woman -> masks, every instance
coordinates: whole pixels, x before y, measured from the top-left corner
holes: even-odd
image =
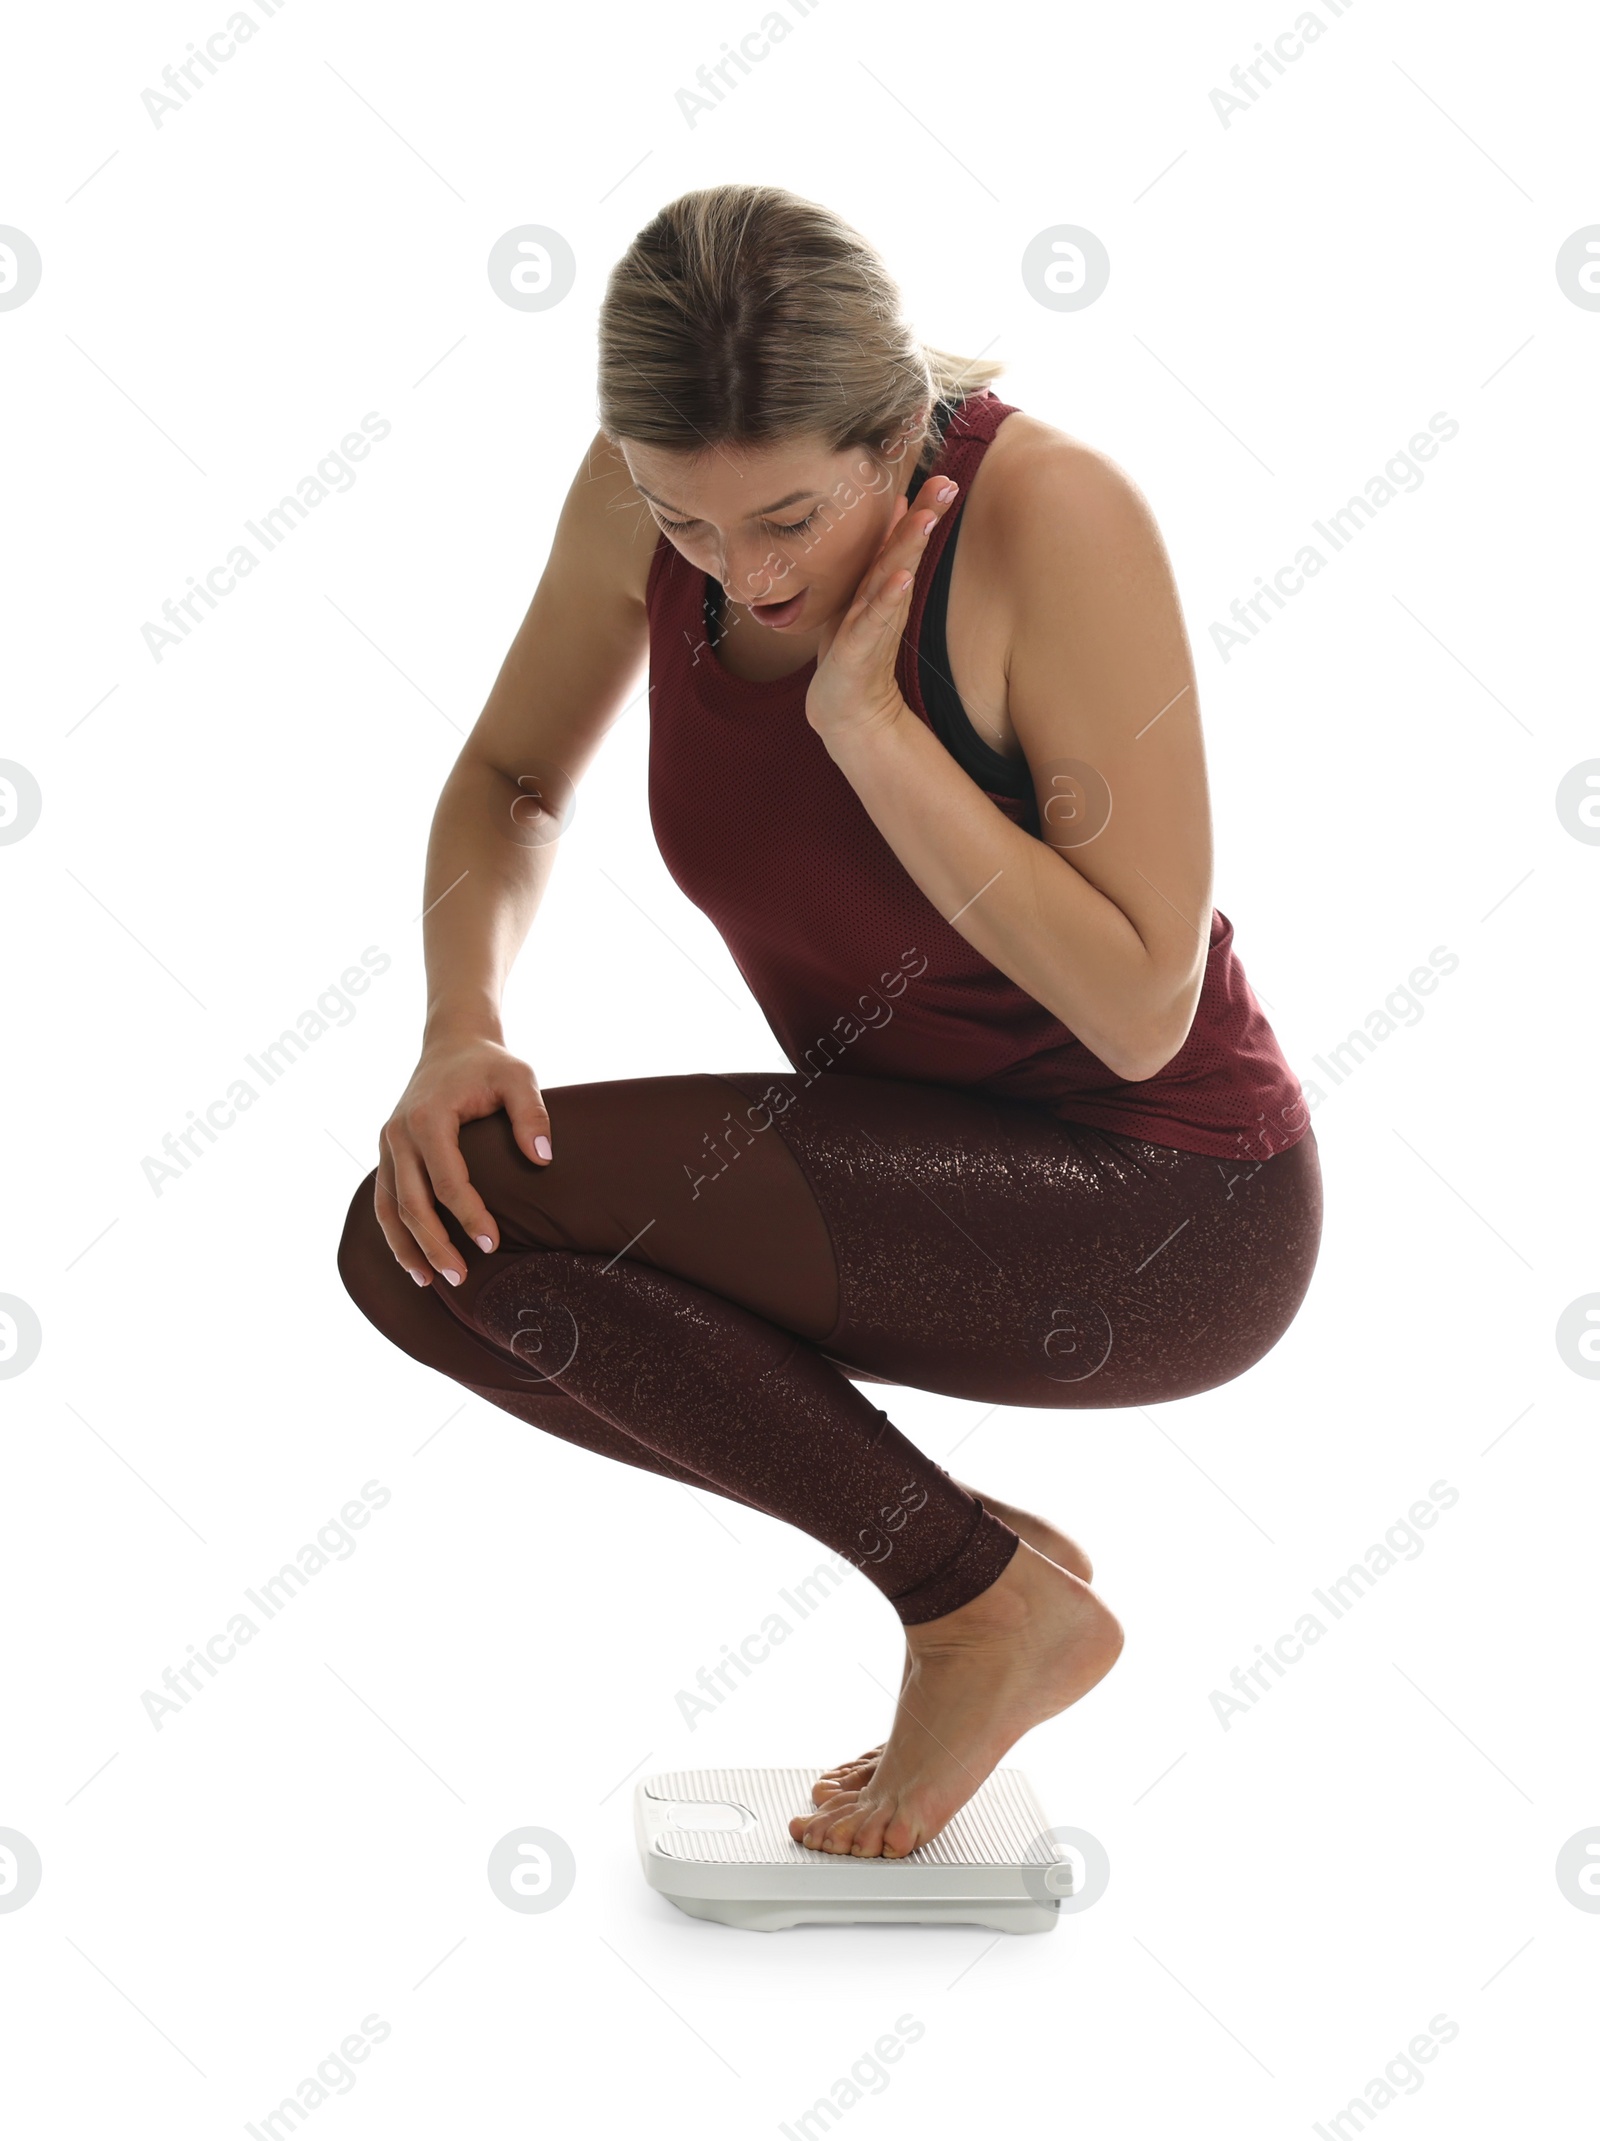
[[[696,191],[662,209],[612,273],[600,318],[600,428],[568,494],[545,574],[434,817],[424,901],[429,997],[421,1057],[348,1215],[339,1268],[363,1312],[405,1351],[548,1433],[789,1520],[853,1562],[893,1605],[907,1631],[906,1675],[887,1743],[823,1776],[792,1833],[822,1851],[900,1857],[935,1835],[1026,1730],[1084,1695],[1113,1665],[1123,1638],[1080,1547],[1049,1523],[960,1485],[913,1446],[857,1385],[888,1382],[1009,1406],[1108,1407],[1171,1401],[1237,1377],[1281,1337],[1307,1289],[1321,1232],[1319,1164],[1304,1102],[1213,909],[1205,760],[1188,646],[1163,546],[1141,495],[1108,459],[993,395],[998,368],[923,348],[873,250],[834,215],[781,190],[739,185]],[[540,1088],[501,1032],[499,998],[548,876],[571,789],[649,657],[651,818],[668,869],[720,930],[793,1068]]]

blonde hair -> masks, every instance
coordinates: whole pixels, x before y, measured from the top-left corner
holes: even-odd
[[[980,391],[1005,368],[998,360],[969,360],[920,343],[903,315],[901,296],[876,249],[834,212],[778,187],[728,184],[689,192],[661,209],[613,268],[600,309],[598,391],[600,429],[609,437],[695,454],[729,442],[755,446],[799,435],[821,435],[835,452],[860,445],[887,457],[897,437],[919,450],[933,429],[935,403]]]

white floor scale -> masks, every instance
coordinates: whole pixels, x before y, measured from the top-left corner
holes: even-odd
[[[1016,1933],[1052,1930],[1073,1887],[1074,1864],[1051,1839],[1048,1823],[1022,1771],[998,1770],[934,1840],[902,1860],[860,1859],[815,1853],[790,1838],[790,1818],[812,1810],[813,1768],[680,1770],[646,1778],[635,1787],[635,1828],[646,1880],[685,1913],[746,1929],[774,1931],[811,1923],[968,1923]]]

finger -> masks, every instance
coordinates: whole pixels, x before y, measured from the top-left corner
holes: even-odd
[[[538,1165],[546,1165],[552,1157],[550,1118],[531,1068],[520,1064],[515,1072],[508,1074],[500,1094],[520,1150]]]
[[[419,1286],[431,1285],[431,1270],[401,1216],[395,1188],[393,1155],[385,1138],[380,1137],[380,1158],[374,1189],[375,1211],[381,1231],[395,1258]]]
[[[939,477],[927,479],[914,503],[908,504],[902,500],[902,511],[891,525],[888,537],[874,564],[888,567],[915,563],[934,528],[957,498],[959,487],[952,478]]]
[[[864,569],[858,584],[858,591],[868,583],[874,573],[894,555],[898,555],[898,545],[903,539],[910,512],[910,502],[903,494],[896,498],[890,521],[880,542],[878,550]]]
[[[471,1181],[459,1141],[460,1119],[453,1117],[428,1117],[413,1135],[435,1199],[451,1213],[480,1248],[489,1253],[499,1246],[498,1224]],[[446,1243],[452,1261],[456,1253],[453,1244]]]
[[[840,628],[840,637],[846,641],[846,652],[857,659],[869,657],[875,647],[881,651],[896,646],[906,630],[915,575],[915,558],[908,562],[894,562],[869,577]]]
[[[868,580],[868,592],[871,599],[889,599],[908,590],[928,541],[955,496],[956,486],[947,483],[934,500],[921,499],[914,510],[905,515],[876,561]]]
[[[403,1134],[393,1147],[397,1213],[432,1268],[456,1285],[462,1281],[461,1256],[441,1223],[433,1203],[429,1182],[413,1139]]]
[[[959,485],[953,478],[946,476],[930,476],[922,486],[915,501],[915,510],[933,510],[941,515],[953,503],[959,492]]]

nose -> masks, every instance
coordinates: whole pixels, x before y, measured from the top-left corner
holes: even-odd
[[[791,566],[763,539],[725,547],[719,562],[719,576],[728,599],[743,603],[764,601],[791,572]]]

